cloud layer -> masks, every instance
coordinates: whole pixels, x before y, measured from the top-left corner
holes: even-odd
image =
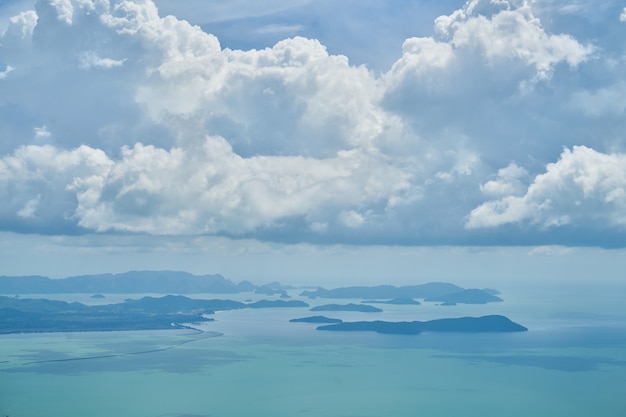
[[[396,62],[382,74],[351,64],[346,56],[329,54],[320,41],[299,37],[285,39],[266,49],[236,50],[221,47],[218,37],[173,16],[162,17],[152,1],[40,0],[33,9],[11,18],[0,40],[0,225],[6,231],[54,234],[134,232],[165,235],[219,235],[290,241],[423,244],[512,243],[511,232],[523,234],[527,242],[566,243],[563,231],[584,229],[598,245],[609,230],[612,245],[626,246],[626,117],[624,62],[626,55],[619,41],[626,33],[623,6],[614,1],[603,8],[603,25],[612,27],[597,35],[597,16],[587,16],[584,8],[563,10],[550,1],[523,2],[475,0],[435,21],[432,36],[407,38]],[[567,33],[571,21],[584,28]]]

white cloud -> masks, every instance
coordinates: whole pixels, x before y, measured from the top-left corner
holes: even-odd
[[[38,139],[46,139],[51,137],[51,132],[49,131],[45,125],[41,127],[35,127],[34,129],[35,137]]]
[[[626,8],[625,6],[621,14],[620,15],[619,20],[622,22],[626,22]]]
[[[84,146],[69,151],[57,149],[49,145],[41,146],[32,145],[19,148],[12,154],[0,158],[0,217],[3,221],[19,226],[27,225],[29,220],[37,219],[33,226],[41,228],[41,231],[54,230],[61,232],[73,231],[76,222],[73,218],[76,207],[76,195],[67,187],[77,178],[88,178],[105,175],[109,170],[111,162],[104,152]]]
[[[37,22],[38,15],[32,10],[31,10],[21,12],[17,15],[9,19],[9,25],[5,32],[1,35],[5,38],[7,38],[13,41],[16,39],[23,39],[21,40],[29,39],[32,35]]]
[[[38,208],[41,199],[41,195],[37,195],[37,197],[28,201],[23,208],[22,208],[17,212],[17,216],[21,218],[27,219],[35,217],[35,214]]]
[[[217,37],[172,16],[162,17],[150,0],[58,0],[38,2],[35,10],[15,16],[0,39],[0,89],[0,226],[6,229],[30,227],[43,233],[57,228],[161,234],[221,234],[302,238],[354,239],[355,235],[405,242],[429,237],[439,242],[484,227],[523,222],[537,228],[585,219],[587,207],[595,201],[598,223],[618,224],[619,187],[610,188],[604,197],[582,198],[579,211],[566,209],[569,193],[555,199],[533,191],[549,187],[540,172],[565,146],[576,157],[586,149],[591,155],[613,157],[625,149],[624,122],[616,118],[610,125],[602,118],[623,113],[621,72],[609,67],[618,52],[612,42],[594,46],[563,33],[552,33],[537,16],[534,2],[472,0],[461,9],[436,20],[436,34],[405,39],[399,59],[382,75],[350,63],[344,55],[332,55],[320,41],[301,37],[288,38],[262,50],[223,49]],[[299,31],[298,25],[266,27],[270,31]],[[561,167],[573,157],[565,152],[554,166]],[[55,147],[38,146],[53,133]]]
[[[340,221],[344,224],[350,228],[358,228],[363,225],[366,221],[365,217],[359,213],[354,210],[346,211],[340,213]]]
[[[306,218],[313,230],[323,231],[321,220],[358,227],[365,219],[349,207],[372,204],[400,193],[407,187],[408,174],[388,166],[374,156],[357,151],[345,152],[324,161],[299,157],[258,157],[242,158],[234,153],[229,145],[223,138],[211,137],[198,149],[173,148],[169,151],[151,146],[136,145],[132,148],[125,148],[119,161],[111,160],[99,150],[83,147],[70,151],[64,151],[48,146],[32,146],[21,148],[13,155],[0,160],[0,183],[5,209],[20,206],[16,211],[21,218],[31,218],[39,205],[48,207],[48,196],[52,190],[64,211],[48,214],[74,220],[82,227],[99,231],[115,230],[161,234],[244,233],[271,226],[282,219],[297,216]]]
[[[550,34],[545,31],[539,19],[534,16],[531,6],[525,1],[515,8],[515,1],[472,0],[467,3],[465,7],[448,16],[440,16],[435,23],[436,30],[456,48],[475,48],[483,54],[488,61],[493,63],[498,60],[519,60],[535,68],[537,79],[544,80],[549,79],[556,64],[564,62],[574,67],[587,60],[593,51],[593,46],[582,45],[571,36],[562,34]]]
[[[578,146],[571,150],[565,149],[556,163],[549,164],[545,173],[537,176],[523,196],[507,195],[497,200],[492,200],[482,204],[471,212],[466,227],[471,228],[493,227],[509,223],[529,222],[544,227],[556,227],[572,223],[603,227],[626,227],[626,154],[604,154],[583,146]]]
[[[0,71],[0,80],[7,78],[8,74],[14,70],[16,68],[14,68],[10,66],[6,66],[6,68],[2,71]]]
[[[79,67],[82,69],[87,69],[95,67],[108,69],[122,66],[126,59],[117,60],[110,58],[102,58],[98,56],[95,52],[91,51],[87,51],[80,56],[79,61]]]
[[[525,186],[524,181],[528,175],[527,171],[513,162],[506,167],[498,170],[497,178],[495,180],[491,180],[480,186],[481,192],[488,197],[496,197],[508,195],[512,195],[517,196],[521,194],[525,191]]]

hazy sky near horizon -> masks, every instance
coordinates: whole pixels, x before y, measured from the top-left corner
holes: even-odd
[[[616,281],[624,264],[626,241],[626,11],[623,1],[556,0],[388,1],[275,0],[214,2],[195,0],[72,0],[0,1],[0,260],[3,274],[47,273],[52,276],[157,267],[251,278],[255,273],[312,280],[317,273],[350,279],[389,272],[408,280],[413,270],[432,261],[432,275],[477,274],[500,265],[526,265],[534,271],[568,271],[582,279],[597,271]],[[485,262],[484,252],[508,261]]]

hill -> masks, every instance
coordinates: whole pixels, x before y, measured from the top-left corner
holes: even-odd
[[[218,274],[197,276],[190,273],[177,271],[132,271],[124,273],[76,276],[60,279],[52,279],[42,276],[0,276],[0,294],[21,294],[96,293],[146,293],[169,294],[185,294],[204,293],[227,294],[252,291],[258,287],[246,281],[236,284]]]

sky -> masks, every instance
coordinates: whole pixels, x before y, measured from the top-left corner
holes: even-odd
[[[302,283],[405,282],[432,280],[485,280],[621,281],[626,259],[626,8],[622,0],[571,0],[371,1],[279,0],[212,2],[196,0],[70,0],[0,1],[0,275],[42,274],[54,277],[135,269],[174,269],[200,273],[221,273],[230,279],[279,280]]]

